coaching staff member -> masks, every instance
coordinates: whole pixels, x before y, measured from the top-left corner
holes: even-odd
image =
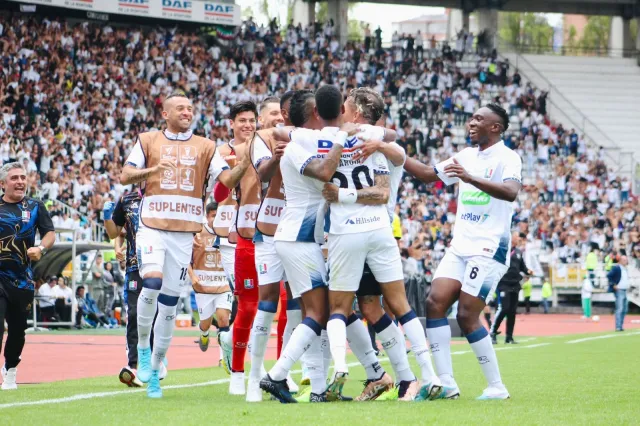
[[[0,181],[4,194],[0,200],[0,353],[2,348],[2,340],[5,318],[8,326],[7,340],[4,349],[5,363],[1,370],[3,379],[2,390],[17,390],[16,379],[17,366],[25,343],[25,332],[34,297],[34,284],[31,265],[31,261],[38,261],[53,244],[55,239],[54,225],[44,205],[41,201],[25,197],[27,178],[25,169],[17,162],[5,164],[0,170]],[[41,235],[41,242],[39,246],[34,246],[36,231]]]
[[[512,241],[511,262],[508,270],[499,283],[497,289],[499,296],[499,302],[491,332],[492,343],[497,344],[497,332],[505,316],[507,317],[505,343],[515,344],[513,336],[518,303],[518,297],[521,286],[521,282],[523,275],[532,275],[532,271],[527,268],[520,247],[525,240],[526,236],[515,231],[512,235]]]

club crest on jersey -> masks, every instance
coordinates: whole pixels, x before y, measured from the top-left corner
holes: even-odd
[[[253,279],[245,279],[244,282],[244,288],[248,290],[254,288],[254,283]]]
[[[144,249],[144,254],[146,254],[148,255],[153,253],[153,249],[152,246],[145,246]]]
[[[494,169],[492,168],[487,168],[485,171],[484,178],[489,179],[491,179]]]
[[[137,290],[137,281],[133,280],[130,280],[128,284],[128,290]]]
[[[333,142],[328,140],[318,140],[318,154],[327,154],[333,146]],[[358,139],[356,137],[352,137],[345,142],[344,148],[342,152],[345,153],[351,152],[355,150],[355,146],[358,142]]]
[[[259,266],[259,274],[262,275],[267,273],[268,272],[267,268],[267,264],[265,263],[260,265]]]
[[[29,221],[31,217],[31,212],[29,211],[22,211],[22,222],[29,222]]]

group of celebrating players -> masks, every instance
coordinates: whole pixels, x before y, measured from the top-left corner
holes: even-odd
[[[210,328],[215,317],[223,364],[231,376],[229,392],[252,402],[262,401],[264,390],[283,403],[349,400],[341,393],[348,376],[346,342],[368,375],[358,401],[382,399],[416,400],[457,399],[461,393],[453,377],[450,346],[451,332],[446,315],[451,306],[458,300],[458,321],[478,359],[489,385],[478,399],[505,399],[510,396],[503,384],[489,334],[478,319],[488,299],[492,295],[509,262],[512,204],[520,188],[521,159],[500,141],[509,117],[501,107],[491,104],[479,109],[467,124],[473,145],[434,167],[409,158],[397,143],[395,131],[380,126],[384,107],[382,97],[370,88],[354,88],[345,100],[337,87],[325,84],[316,91],[293,91],[261,102],[259,114],[253,102],[240,102],[231,107],[230,120],[235,138],[223,146],[191,133],[193,105],[183,92],[174,93],[163,102],[166,130],[142,133],[124,165],[122,184],[140,184],[141,189],[105,206],[105,219],[112,238],[124,231],[127,248],[128,329],[129,365],[121,371],[120,380],[131,386],[147,383],[148,397],[162,397],[160,381],[166,374],[166,354],[172,338],[179,295],[189,281],[194,289],[200,317],[200,349],[208,349]],[[434,277],[427,304],[426,331],[407,301],[399,249],[391,228],[399,184],[405,171],[425,182],[459,183],[458,207],[453,240]],[[282,349],[275,365],[266,373],[263,362],[279,299],[286,308],[286,327],[282,328]],[[355,296],[363,317],[372,325],[390,361],[396,381],[380,366],[365,325],[352,310]],[[293,396],[298,390],[289,373],[298,360],[303,366],[303,382],[311,383],[305,395]],[[411,370],[406,349],[405,334],[420,369],[419,379]],[[245,388],[244,359],[249,347],[251,367]],[[229,325],[233,302],[232,289],[238,302],[232,329]],[[217,202],[204,206],[204,201],[212,191]],[[329,377],[331,360],[335,368]]]

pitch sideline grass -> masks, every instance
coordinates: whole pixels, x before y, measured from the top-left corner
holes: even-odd
[[[582,341],[571,345],[566,342],[599,335],[576,335],[559,338],[537,338],[517,346],[498,345],[501,372],[512,396],[512,400],[488,402],[474,401],[486,384],[468,344],[454,347],[454,370],[462,392],[461,400],[411,403],[388,402],[284,405],[273,401],[265,401],[261,404],[247,404],[242,397],[234,397],[227,394],[227,377],[220,368],[173,370],[163,384],[165,391],[163,400],[148,400],[144,392],[130,392],[120,384],[115,376],[22,386],[18,392],[0,392],[0,417],[6,425],[142,424],[199,425],[212,422],[225,425],[246,424],[306,425],[364,423],[381,424],[493,424],[632,424],[638,422],[637,404],[640,393],[637,389],[640,373],[634,359],[640,351],[640,332],[629,331],[626,335],[606,333],[613,337]],[[7,404],[117,391],[116,395],[42,405],[7,407]],[[361,389],[359,381],[365,378],[363,368],[353,367],[345,394],[356,395]],[[191,385],[204,382],[215,382],[207,386],[166,389],[176,385]],[[384,367],[390,371],[390,365],[385,361]]]

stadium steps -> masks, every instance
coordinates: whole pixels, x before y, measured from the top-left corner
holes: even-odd
[[[565,128],[573,128],[586,135],[589,142],[604,147],[609,165],[621,175],[631,176],[635,161],[640,160],[640,145],[637,141],[637,136],[640,132],[640,103],[636,102],[640,94],[640,68],[633,59],[586,57],[565,57],[550,55],[522,55],[515,53],[501,53],[502,58],[509,59],[513,69],[517,68],[524,80],[530,82],[539,89],[549,91],[548,111],[553,121],[563,124]]]

